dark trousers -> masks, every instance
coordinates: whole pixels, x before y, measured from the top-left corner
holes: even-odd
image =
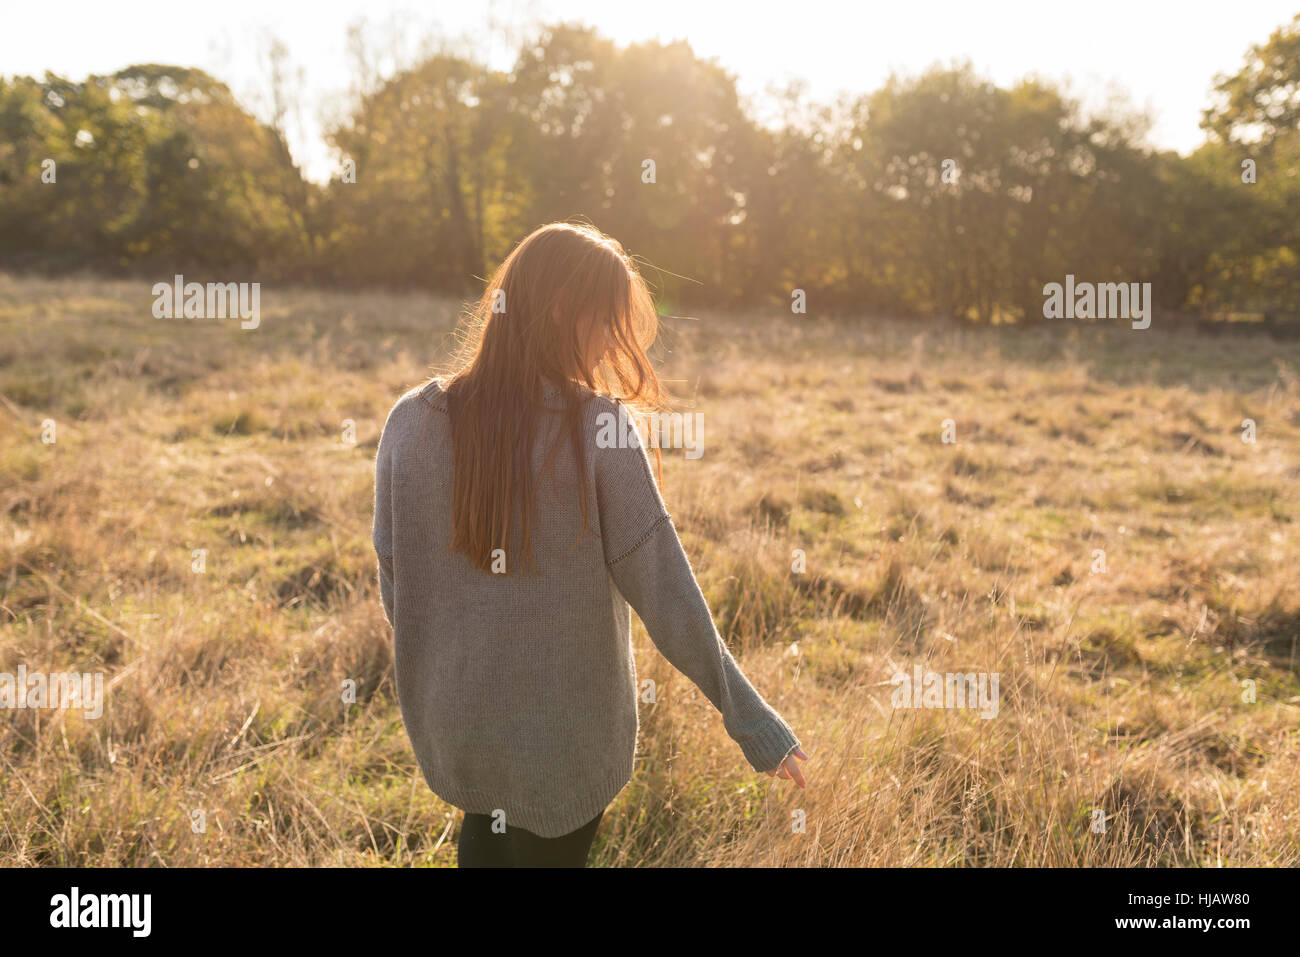
[[[457,846],[457,867],[562,867],[581,868],[586,866],[586,859],[604,812],[603,809],[592,821],[568,834],[548,839],[516,826],[506,825],[503,833],[494,833],[492,829],[493,817],[484,814],[465,813]]]

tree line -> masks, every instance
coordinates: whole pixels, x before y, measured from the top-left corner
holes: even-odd
[[[12,269],[261,280],[472,293],[515,242],[541,223],[581,216],[617,237],[644,263],[666,309],[786,305],[800,288],[814,311],[944,316],[983,322],[1042,320],[1045,284],[1065,281],[1150,283],[1157,312],[1283,316],[1300,314],[1300,20],[1299,16],[1247,52],[1239,73],[1219,78],[1203,119],[1207,141],[1188,157],[1146,146],[1144,117],[1119,110],[1088,114],[1058,87],[1035,79],[998,87],[962,64],[891,78],[878,90],[818,106],[787,90],[780,124],[764,125],[746,112],[731,75],[681,42],[616,45],[592,28],[553,24],[522,45],[508,73],[444,51],[367,87],[327,134],[340,166],[328,184],[304,180],[278,127],[255,119],[224,84],[198,69],[148,63],[77,82],[56,76],[0,78],[0,265]]]

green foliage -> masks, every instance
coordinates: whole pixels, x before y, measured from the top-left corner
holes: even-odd
[[[1035,79],[1000,88],[962,64],[889,80],[881,89],[826,106],[810,105],[797,84],[780,97],[781,124],[763,126],[742,107],[733,77],[680,42],[617,46],[588,27],[555,24],[524,45],[508,74],[444,51],[382,80],[368,78],[327,136],[349,170],[321,188],[303,180],[278,128],[252,118],[224,85],[198,69],[148,63],[77,83],[52,75],[0,80],[0,263],[54,269],[83,266],[163,277],[179,272],[207,272],[209,279],[275,278],[468,294],[528,231],[545,222],[582,216],[617,237],[652,269],[661,300],[676,310],[707,305],[766,305],[788,310],[792,289],[804,289],[818,312],[869,310],[990,322],[1042,320],[1043,286],[1071,274],[1088,282],[1150,282],[1159,310],[1300,313],[1300,131],[1300,17],[1249,52],[1240,73],[1220,79],[1203,124],[1212,139],[1191,157],[1153,151],[1144,142],[1147,118],[1115,111],[1089,117],[1060,90]],[[46,160],[55,162],[57,185],[41,181]],[[1256,182],[1243,181],[1243,160],[1256,163]]]

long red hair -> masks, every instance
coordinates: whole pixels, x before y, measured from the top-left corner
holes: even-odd
[[[517,519],[521,554],[506,562],[511,569],[532,567],[531,536],[538,479],[532,468],[534,436],[544,405],[543,388],[548,383],[559,390],[562,432],[557,432],[542,467],[550,465],[566,430],[580,474],[585,474],[581,387],[622,400],[634,413],[663,407],[665,397],[647,353],[657,336],[658,318],[653,299],[634,262],[619,242],[586,223],[554,222],[536,229],[515,247],[492,276],[471,312],[463,344],[444,381],[452,432],[454,462],[452,551],[464,553],[475,567],[489,572],[495,548],[509,554],[513,520]],[[587,528],[588,508],[586,483],[578,482],[583,531]],[[657,466],[660,458],[657,442],[652,442]]]

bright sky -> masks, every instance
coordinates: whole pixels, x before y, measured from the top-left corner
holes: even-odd
[[[1300,12],[1298,0],[1123,2],[1100,0],[1076,3],[929,0],[840,2],[752,0],[712,4],[690,0],[485,0],[439,5],[373,0],[308,0],[298,3],[234,0],[189,5],[170,0],[135,0],[128,4],[67,0],[56,5],[0,0],[0,72],[41,76],[47,69],[78,80],[143,61],[202,67],[225,82],[258,116],[268,116],[266,49],[271,35],[286,43],[292,65],[302,70],[302,111],[289,125],[291,147],[310,179],[326,180],[334,161],[320,134],[325,122],[345,105],[352,63],[347,44],[347,27],[364,19],[375,46],[408,63],[426,37],[446,37],[460,51],[476,53],[497,68],[509,69],[516,46],[505,31],[556,20],[591,24],[620,45],[646,39],[686,39],[700,58],[715,58],[736,77],[742,95],[760,97],[768,87],[802,79],[812,99],[830,102],[839,91],[869,92],[892,72],[917,73],[934,63],[969,58],[978,72],[1004,85],[1031,74],[1070,82],[1069,90],[1090,106],[1103,105],[1116,91],[1155,117],[1150,142],[1186,153],[1204,139],[1197,125],[1216,73],[1237,71],[1247,50]]]

